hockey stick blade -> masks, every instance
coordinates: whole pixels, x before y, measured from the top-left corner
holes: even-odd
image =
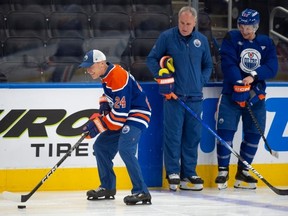
[[[25,202],[34,194],[57,169],[64,161],[69,156],[70,156],[73,151],[78,147],[88,134],[90,132],[84,132],[81,137],[69,150],[57,163],[42,179],[34,188],[32,191],[27,194],[23,195],[18,195],[14,193],[6,191],[3,192],[2,195],[3,198],[9,200],[19,202]]]
[[[277,157],[275,158],[279,158],[279,156],[278,152],[275,151],[271,149],[271,148],[268,143],[267,139],[265,138],[264,133],[260,127],[260,126],[251,108],[251,105],[247,102],[246,101],[246,106],[249,113],[251,117],[254,124],[262,138],[266,147],[272,156]]]
[[[17,202],[21,202],[21,196],[11,192],[5,191],[2,193],[2,197],[7,200],[11,200]]]
[[[172,98],[173,98],[179,102],[192,116],[200,122],[201,122],[202,126],[206,128],[214,137],[220,141],[222,145],[223,145],[230,150],[232,154],[233,154],[250,170],[260,179],[273,191],[277,194],[280,195],[288,195],[288,189],[279,189],[273,186],[257,171],[234,150],[229,144],[225,141],[201,119],[199,118],[197,114],[180,99],[179,100],[178,96],[173,93],[172,94]]]

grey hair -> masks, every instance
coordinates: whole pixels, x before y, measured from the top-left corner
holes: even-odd
[[[184,12],[189,12],[193,15],[191,16],[194,16],[196,20],[197,18],[197,13],[196,9],[190,6],[185,6],[181,8],[178,13],[178,17]]]

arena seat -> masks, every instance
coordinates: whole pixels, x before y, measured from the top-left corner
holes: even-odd
[[[47,41],[46,48],[46,64],[44,70],[48,81],[53,82],[69,82],[71,79],[75,71],[78,67],[83,58],[84,54],[83,47],[84,39],[80,37],[57,37],[55,38],[51,38]]]
[[[7,26],[8,36],[37,37],[42,38],[40,39],[46,40],[48,36],[47,20],[46,19],[45,15],[39,12],[35,12],[15,11],[11,11],[7,16]]]
[[[171,15],[173,11],[172,6],[172,1],[170,0],[132,0],[134,11],[139,12],[156,12],[165,13],[169,15]]]
[[[1,64],[0,72],[6,76],[8,82],[41,82],[45,81],[43,75],[43,66],[45,58],[45,52],[44,45],[43,41],[39,38],[35,37],[8,37],[3,44],[3,61]]]
[[[144,60],[145,60],[155,43],[157,39],[158,38],[135,38],[131,43],[131,56],[133,61]]]
[[[167,14],[161,13],[155,13],[137,12],[139,13],[134,13],[132,16],[132,25],[135,38],[141,37],[144,38],[154,38],[159,36],[161,32],[162,32],[167,29],[170,28],[170,18]]]
[[[145,82],[149,81],[153,81],[154,79],[152,74],[149,70],[147,66],[145,61],[135,61],[137,62],[132,62],[130,66],[130,73],[134,76],[137,81]]]
[[[52,5],[52,0],[11,0],[12,3],[11,4],[13,5],[15,10],[18,11],[36,12],[40,12],[46,15],[50,14],[52,11],[53,10]]]
[[[84,39],[80,37],[55,37],[49,39],[46,44],[46,58],[52,58],[51,61],[56,62],[78,62],[80,63],[84,55],[83,47],[84,41]]]
[[[53,4],[55,11],[60,12],[83,12],[89,14],[91,14],[95,12],[95,7],[93,3],[93,0],[53,0]]]
[[[52,38],[53,37],[63,37],[72,36],[85,38],[89,38],[90,36],[90,23],[89,25],[90,20],[87,14],[86,13],[78,12],[52,12],[49,18],[49,30]]]
[[[4,18],[4,15],[0,13],[0,42],[5,40],[6,38],[6,34],[5,30],[6,30]]]
[[[111,38],[118,37],[129,38],[131,34],[131,27],[130,18],[127,14],[119,12],[95,12],[91,17],[91,26],[93,34],[93,37],[113,37]]]
[[[158,38],[135,38],[131,43],[131,60],[130,71],[133,76],[139,81],[153,81],[153,77],[148,68],[146,64],[146,59],[157,39]]]
[[[97,11],[102,12],[120,12],[124,13],[131,14],[133,10],[132,5],[132,4],[131,0],[99,0],[95,1],[95,6]]]
[[[10,0],[1,0],[0,3],[0,13],[4,15],[8,14],[10,11],[14,10],[13,6],[10,2]]]
[[[27,62],[25,61],[31,62],[32,59],[32,61],[41,63],[42,62],[45,55],[44,42],[38,37],[18,37],[14,36],[16,37],[9,37],[4,41],[3,46],[3,55],[6,60],[11,61],[20,61]]]

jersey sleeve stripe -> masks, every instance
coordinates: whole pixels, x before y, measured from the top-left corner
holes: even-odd
[[[139,113],[134,113],[136,114],[132,114],[128,117],[132,116],[130,117],[135,117],[138,118],[136,117],[144,119],[145,121],[150,122],[150,118],[146,115]]]
[[[109,130],[118,130],[122,128],[124,124],[119,122],[116,122],[112,120],[111,119],[109,115],[107,115],[103,117],[103,120],[107,126]]]
[[[112,121],[121,122],[126,122],[126,119],[128,118],[124,117],[117,117],[111,112],[110,111],[109,116]]]
[[[147,129],[148,127],[148,123],[145,121],[138,118],[130,117],[128,117],[127,120],[138,122],[143,124],[143,126],[144,124]]]
[[[131,114],[132,113],[142,113],[146,115],[151,116],[151,111],[148,111],[136,109],[132,109],[132,111],[131,109],[129,113]]]

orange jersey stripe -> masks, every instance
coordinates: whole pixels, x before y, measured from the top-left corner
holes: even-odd
[[[122,126],[116,125],[114,124],[109,121],[108,120],[106,116],[104,116],[102,120],[104,121],[107,126],[109,130],[118,130],[122,128]]]
[[[121,118],[117,117],[111,112],[109,113],[111,120],[119,122],[124,122],[122,123],[126,122],[126,117]]]
[[[106,87],[111,89],[113,91],[121,90],[122,89],[127,85],[129,78],[128,72],[123,69],[120,65],[115,65],[115,68],[112,68],[110,72],[109,72],[107,76],[102,79],[102,82],[106,83]]]
[[[139,113],[135,113],[128,116],[136,117],[139,117],[146,120],[148,122],[150,122],[150,118],[146,115]]]

